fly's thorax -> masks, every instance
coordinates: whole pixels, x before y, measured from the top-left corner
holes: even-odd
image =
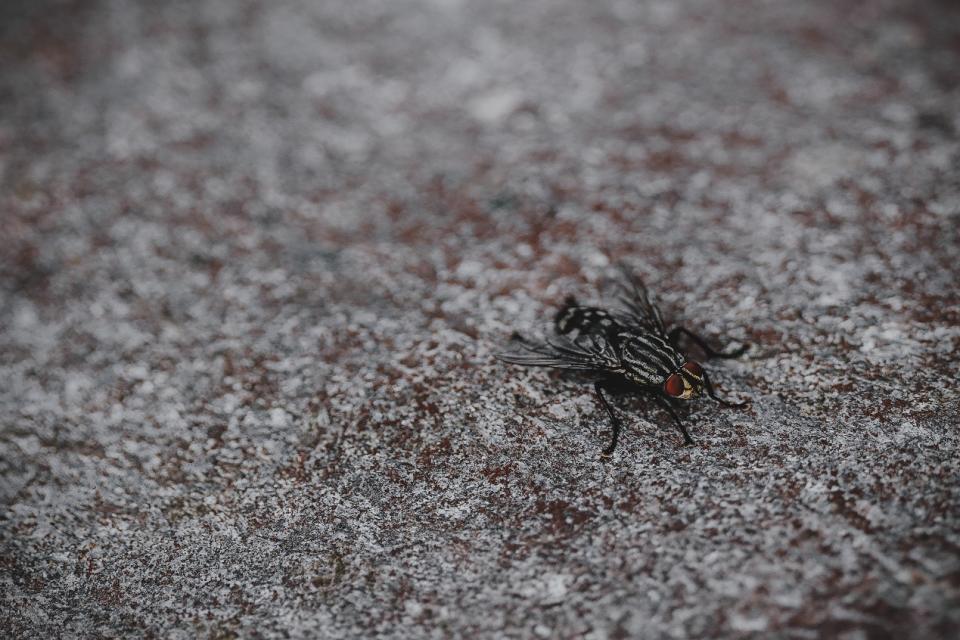
[[[619,355],[627,378],[639,384],[650,385],[658,385],[663,383],[664,379],[679,368],[685,359],[664,337],[651,333],[621,332],[617,337]]]
[[[658,383],[650,376],[641,371],[634,370],[629,367],[624,367],[622,375],[630,382],[642,386],[649,387]]]

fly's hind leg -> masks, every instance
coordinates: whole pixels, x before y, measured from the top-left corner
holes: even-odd
[[[604,396],[603,391],[606,386],[603,381],[599,381],[594,384],[595,394],[601,404],[608,414],[612,428],[612,436],[610,444],[604,449],[601,455],[602,458],[609,458],[616,448],[622,425],[620,420],[612,407]]]

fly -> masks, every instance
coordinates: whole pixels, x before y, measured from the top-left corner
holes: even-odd
[[[742,408],[748,404],[729,402],[718,397],[703,365],[683,355],[678,340],[684,335],[702,349],[708,358],[737,358],[747,350],[746,345],[728,352],[715,351],[700,337],[682,326],[676,326],[668,331],[659,310],[641,281],[625,271],[618,300],[622,308],[611,310],[581,305],[570,295],[553,319],[557,336],[542,342],[527,340],[515,333],[513,339],[519,349],[497,355],[500,360],[517,365],[545,367],[582,372],[594,378],[595,396],[610,418],[612,429],[611,441],[601,454],[608,458],[615,450],[621,429],[621,421],[603,393],[643,393],[651,396],[670,414],[686,445],[695,444],[673,407],[680,401],[693,399],[705,393],[724,407]]]

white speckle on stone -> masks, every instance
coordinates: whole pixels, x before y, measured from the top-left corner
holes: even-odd
[[[794,180],[792,184],[793,188],[803,194],[829,187],[838,180],[856,171],[858,167],[862,162],[862,156],[849,147],[839,143],[820,143],[804,147],[794,154],[789,163],[789,167]]]
[[[526,598],[531,598],[539,602],[543,605],[552,605],[561,603],[567,598],[568,586],[572,579],[569,574],[549,573],[539,576],[518,588],[517,593]]]
[[[760,632],[767,629],[769,622],[767,618],[763,616],[748,616],[738,613],[731,613],[729,621],[730,627],[736,631],[752,633]]]
[[[457,266],[457,276],[466,279],[473,279],[484,272],[485,266],[480,262],[472,260],[464,260]]]
[[[281,408],[274,408],[269,411],[270,426],[277,428],[283,428],[289,425],[289,417],[285,410]]]
[[[576,414],[562,403],[553,403],[548,408],[549,413],[555,418],[559,420],[564,420]]]
[[[522,99],[522,95],[519,91],[501,88],[489,91],[473,99],[470,103],[470,110],[474,117],[482,121],[490,123],[499,121],[514,111]]]

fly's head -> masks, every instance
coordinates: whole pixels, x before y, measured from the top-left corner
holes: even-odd
[[[692,361],[687,361],[675,372],[669,375],[664,381],[662,387],[664,393],[671,398],[687,400],[697,397],[702,393],[704,386],[704,370],[699,363]]]

